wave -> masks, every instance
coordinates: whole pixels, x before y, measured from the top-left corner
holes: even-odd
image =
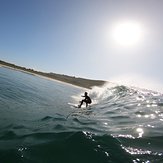
[[[59,116],[55,115],[55,117],[50,116],[46,116],[41,119],[41,121],[51,121],[49,120],[56,121],[66,121],[66,120],[63,116]]]
[[[91,96],[96,97],[94,98],[99,98],[100,100],[109,99],[112,97],[117,97],[117,99],[122,98],[120,97],[131,96],[137,95],[140,96],[144,94],[145,95],[159,95],[160,97],[161,93],[154,91],[149,90],[136,87],[132,87],[128,86],[115,84],[109,83],[107,84],[102,87],[93,87],[91,91],[90,92]]]
[[[100,163],[140,163],[144,162],[147,163],[163,162],[162,146],[163,134],[162,128],[163,116],[162,106],[163,102],[163,94],[154,91],[110,83],[102,87],[94,87],[90,90],[87,90],[93,102],[88,109],[84,107],[80,109],[69,107],[68,102],[78,103],[83,92],[79,95],[80,91],[73,87],[65,86],[47,81],[26,75],[27,74],[7,73],[6,71],[2,73],[7,74],[10,82],[8,83],[4,80],[1,86],[1,90],[0,100],[1,104],[0,133],[0,158],[1,162],[18,162],[23,163],[58,162],[62,163],[66,162],[77,163],[89,162]],[[70,97],[76,95],[73,102]],[[12,82],[14,76],[15,82]]]
[[[93,100],[93,103],[96,104],[109,104],[107,103],[114,104],[111,102],[123,102],[127,103],[128,102],[132,104],[132,103],[136,103],[140,101],[147,101],[151,102],[154,106],[154,104],[161,106],[162,106],[163,100],[163,94],[162,94],[158,92],[145,89],[142,89],[134,87],[130,87],[122,85],[112,84],[112,83],[110,84],[106,84],[105,86],[101,87],[93,87],[90,91],[89,93]]]
[[[121,136],[117,137],[106,135],[101,136],[97,135],[87,132],[65,132],[61,133],[36,133],[19,137],[19,143],[16,147],[12,146],[6,150],[0,150],[1,158],[1,162],[12,162],[12,160],[16,160],[18,162],[28,162],[32,163],[43,162],[59,162],[63,163],[66,162],[77,163],[75,162],[81,163],[85,162],[86,163],[94,162],[95,163],[120,163],[118,162],[136,163],[152,161],[156,162],[161,162],[163,159],[163,155],[161,151],[159,151],[159,146],[161,149],[161,145],[159,144],[159,140],[162,140],[163,137],[148,138],[140,139],[134,139],[121,137]],[[148,143],[151,142],[151,144]]]

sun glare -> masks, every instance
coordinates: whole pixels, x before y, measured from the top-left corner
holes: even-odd
[[[142,32],[142,28],[140,24],[136,22],[132,21],[123,21],[125,22],[120,22],[114,25],[111,31],[112,38],[116,41],[115,42],[119,44],[119,45],[126,46],[131,46],[136,44],[140,42],[142,38],[143,33]]]

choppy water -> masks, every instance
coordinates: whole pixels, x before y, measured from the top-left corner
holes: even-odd
[[[72,107],[67,103],[77,103],[81,96],[85,90],[79,88],[45,79],[32,75],[0,67],[0,162],[5,163],[93,163],[163,163],[163,95],[159,93],[152,91],[108,84],[102,88],[94,88],[88,91],[93,100],[92,106],[87,109],[85,108],[77,109]]]

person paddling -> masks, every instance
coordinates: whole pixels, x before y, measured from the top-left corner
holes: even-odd
[[[86,107],[88,107],[88,104],[91,104],[92,102],[90,97],[89,97],[87,92],[85,92],[84,96],[81,97],[86,97],[81,101],[79,102],[81,102],[78,107],[81,108],[81,107],[84,101],[86,103]]]

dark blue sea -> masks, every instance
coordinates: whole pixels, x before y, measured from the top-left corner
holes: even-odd
[[[102,87],[95,87],[87,91],[92,99],[93,103],[87,108],[83,107],[79,109],[69,105],[70,103],[77,104],[83,94],[87,90],[44,78],[34,75],[18,71],[0,67],[0,163],[163,163],[163,95],[158,92],[109,83]]]

